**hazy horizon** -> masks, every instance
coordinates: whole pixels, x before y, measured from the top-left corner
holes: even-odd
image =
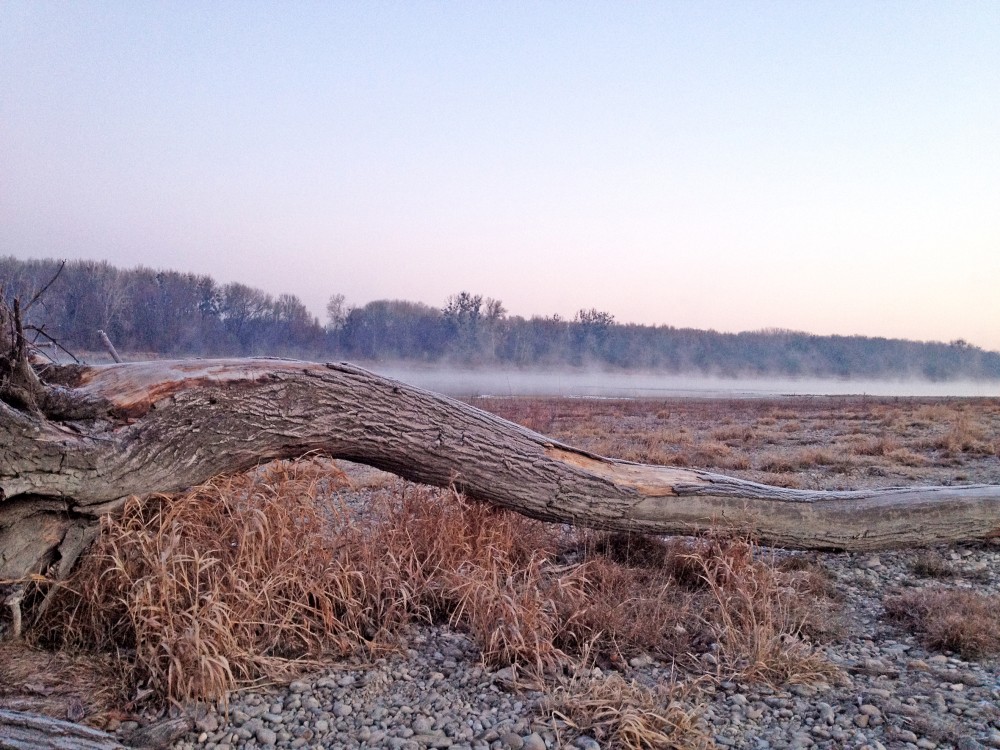
[[[483,396],[546,396],[660,398],[688,397],[693,398],[767,398],[788,395],[902,397],[1000,397],[1000,380],[977,380],[963,379],[935,381],[915,376],[881,379],[861,378],[747,376],[728,377],[695,372],[674,374],[645,371],[625,372],[594,368],[466,368],[450,366],[423,366],[406,363],[385,363],[359,362],[359,366],[385,376],[432,391],[458,397]]]
[[[8,0],[0,11],[0,253],[23,258],[83,258],[197,273],[299,296],[321,320],[328,296],[340,292],[354,306],[378,299],[406,299],[440,307],[448,296],[464,290],[500,299],[513,315],[572,315],[583,307],[611,312],[618,321],[733,332],[767,329],[947,342],[959,339],[1000,352],[1000,138],[1000,4],[992,2],[683,3],[310,5],[97,2],[62,4]]]

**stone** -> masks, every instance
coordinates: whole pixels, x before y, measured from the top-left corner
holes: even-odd
[[[809,698],[815,696],[817,692],[816,688],[810,685],[802,684],[793,684],[787,690],[794,695],[805,698]]]
[[[513,685],[515,683],[516,675],[515,668],[508,666],[494,673],[493,678],[496,682],[502,685],[507,686]]]
[[[427,734],[431,732],[433,725],[433,721],[429,718],[425,716],[419,716],[414,719],[411,726],[415,733],[422,734]]]
[[[195,720],[195,727],[198,731],[212,734],[219,730],[219,723],[217,715],[215,713],[209,712]]]
[[[269,746],[274,746],[277,742],[277,733],[270,729],[265,727],[261,727],[256,730],[254,736],[259,744]]]
[[[429,748],[446,748],[451,747],[453,743],[452,739],[439,733],[437,734],[414,734],[410,737],[410,741],[422,746]]]

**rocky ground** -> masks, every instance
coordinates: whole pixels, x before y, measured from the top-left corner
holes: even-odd
[[[780,686],[703,679],[694,695],[697,722],[708,748],[899,748],[1000,748],[1000,661],[967,661],[950,652],[927,650],[916,635],[887,619],[882,604],[885,595],[918,587],[948,587],[1000,595],[1000,539],[987,543],[933,549],[862,554],[778,553],[803,556],[827,572],[837,595],[829,617],[839,620],[840,636],[818,647],[838,670],[831,679]],[[613,747],[595,732],[581,734],[545,710],[545,694],[519,681],[510,668],[492,672],[481,667],[476,649],[466,636],[447,627],[414,627],[405,651],[372,661],[349,661],[292,684],[235,695],[227,716],[210,709],[198,718],[195,728],[174,746],[180,749],[215,748],[381,747],[414,750],[426,748],[520,749]],[[671,666],[640,656],[633,659],[622,677],[650,687],[671,682]],[[593,679],[612,679],[612,673],[594,669]]]
[[[679,692],[697,728],[671,748],[772,748],[1000,748],[1000,661],[996,657],[973,659],[927,645],[926,637],[887,616],[884,604],[900,592],[927,590],[969,591],[1000,598],[1000,538],[988,542],[874,554],[758,552],[777,559],[798,558],[824,574],[834,595],[827,601],[833,637],[814,646],[832,667],[829,676],[778,685],[715,678],[709,653],[702,675],[683,675],[647,656],[634,657],[618,671],[591,667],[585,677],[593,684],[631,682],[652,689],[681,681],[687,686]],[[918,400],[800,399],[785,401],[710,402],[691,399],[650,403],[506,400],[479,404],[509,418],[588,449],[633,460],[697,467],[775,484],[824,489],[912,484],[1000,483],[1000,400],[928,402]],[[184,750],[250,748],[473,748],[477,749],[615,748],[599,727],[576,727],[551,708],[555,678],[543,690],[510,668],[491,670],[483,667],[477,648],[466,634],[445,626],[411,626],[404,648],[380,658],[343,660],[289,684],[260,687],[233,695],[227,709],[196,708],[193,727],[173,743]],[[359,503],[388,476],[362,467],[350,467]],[[114,719],[104,726],[126,742],[143,729],[134,722]],[[74,715],[61,704],[44,709],[54,716]],[[22,710],[43,710],[7,697],[6,704]],[[1000,631],[1000,610],[993,625]]]

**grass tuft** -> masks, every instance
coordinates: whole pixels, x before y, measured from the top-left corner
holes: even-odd
[[[616,673],[609,676],[576,678],[553,691],[545,700],[544,709],[553,719],[563,721],[576,733],[586,733],[593,736],[604,746],[627,749],[697,750],[716,746],[697,721],[697,710],[690,706],[692,695],[685,695],[685,689],[675,684],[648,688],[627,681]]]
[[[329,653],[350,654],[369,619],[358,575],[341,564],[336,546],[326,545],[324,531],[331,521],[317,501],[320,485],[342,483],[343,475],[335,470],[319,473],[313,463],[278,463],[257,472],[214,480],[178,497],[131,498],[119,518],[104,517],[100,538],[62,590],[58,591],[38,634],[42,641],[101,650],[124,649],[132,654],[133,680],[144,683],[160,697],[181,702],[198,698],[222,699],[237,685],[302,669],[293,662]]]
[[[930,551],[924,551],[917,556],[913,563],[911,568],[913,573],[918,576],[928,578],[948,578],[956,575],[955,568],[938,553]]]
[[[1000,654],[1000,623],[996,616],[1000,601],[1000,597],[988,596],[971,591],[936,588],[923,588],[886,598],[884,606],[888,616],[920,635],[928,648],[956,652],[964,658],[973,659]]]

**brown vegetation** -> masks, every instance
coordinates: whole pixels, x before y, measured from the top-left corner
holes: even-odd
[[[799,572],[776,569],[752,543],[740,539],[664,540],[565,530],[445,492],[395,482],[368,490],[364,513],[348,504],[343,475],[327,464],[278,464],[243,476],[219,480],[177,497],[129,505],[121,518],[106,523],[95,549],[55,597],[37,637],[43,641],[126,655],[132,693],[146,688],[165,700],[224,699],[228,690],[262,679],[279,679],[323,656],[383,650],[397,645],[405,622],[449,622],[472,633],[488,666],[515,664],[540,678],[561,674],[564,667],[595,662],[614,668],[633,655],[650,654],[694,673],[774,681],[805,680],[831,672],[803,638],[822,632],[812,605],[800,593],[813,586]]]
[[[563,720],[571,729],[591,734],[609,747],[620,748],[658,748],[664,750],[699,750],[716,746],[697,726],[695,711],[686,703],[691,697],[676,685],[662,686],[652,690],[627,681],[619,675],[594,679],[587,676],[575,678],[553,690],[545,702],[545,709],[553,718]]]
[[[885,599],[884,605],[888,616],[913,630],[920,635],[929,648],[956,652],[965,658],[978,658],[1000,654],[1000,622],[996,614],[1000,605],[1000,597],[988,596],[965,590],[931,589],[918,589]]]
[[[863,488],[891,484],[992,483],[1000,473],[1000,399],[899,399],[860,397],[710,400],[706,399],[622,400],[479,398],[471,403],[518,423],[599,454],[634,461],[721,471],[768,484],[817,489]]]
[[[701,747],[706,743],[695,722],[699,681],[761,680],[776,684],[833,678],[837,672],[811,645],[838,636],[836,590],[824,570],[805,554],[778,558],[744,537],[660,538],[569,529],[382,475],[360,486],[328,460],[275,464],[240,476],[218,479],[178,496],[130,503],[120,517],[105,521],[99,541],[71,578],[56,591],[42,623],[30,634],[34,642],[82,648],[120,677],[121,691],[79,698],[133,708],[142,697],[181,702],[197,699],[223,699],[235,687],[288,676],[327,657],[380,652],[400,646],[409,622],[447,622],[471,634],[489,667],[513,665],[552,690],[546,711],[572,731],[587,731],[616,747]],[[776,484],[834,487],[885,483],[890,476],[908,484],[958,471],[970,481],[997,480],[1000,402],[983,400],[934,403],[856,399],[803,399],[794,401],[676,402],[480,399],[475,404],[594,451],[636,460],[732,470]],[[995,599],[941,589],[917,590],[886,599],[887,614],[919,633],[930,646],[972,656],[1000,652]],[[646,655],[669,663],[681,682],[652,688],[629,681],[627,662]],[[913,562],[915,575],[944,578],[953,570],[938,554],[927,551]],[[0,683],[32,684],[26,672],[16,672],[0,653]],[[603,680],[589,676],[594,664],[605,670]]]
[[[356,592],[361,588],[353,573],[338,563],[336,548],[325,543],[326,528],[334,521],[316,501],[323,483],[342,483],[342,473],[321,474],[307,464],[276,464],[259,472],[216,480],[179,496],[130,501],[119,518],[105,517],[100,538],[67,582],[60,586],[37,634],[45,642],[129,653],[134,684],[141,684],[163,699],[224,698],[228,690],[266,675],[278,678],[289,672],[290,660],[352,652],[358,632],[366,626],[366,614]]]

